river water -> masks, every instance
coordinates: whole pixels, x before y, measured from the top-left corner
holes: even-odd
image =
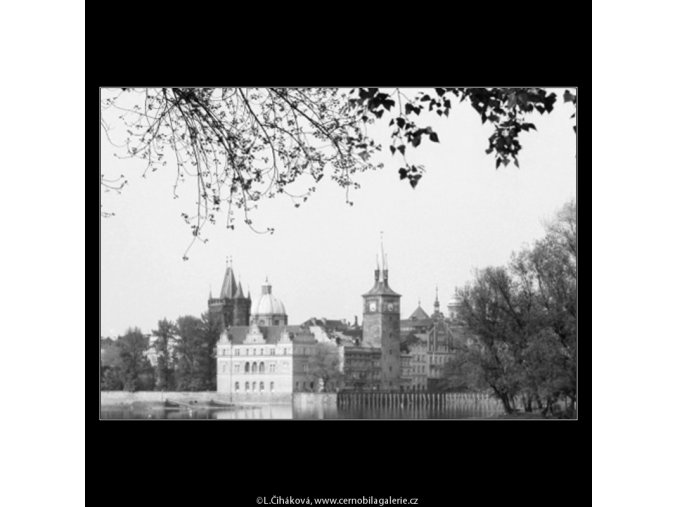
[[[233,408],[199,408],[190,410],[186,409],[165,408],[158,404],[147,404],[137,403],[126,406],[102,406],[101,411],[101,418],[106,419],[221,419],[244,420],[295,419],[418,419],[464,419],[493,418],[504,413],[496,403],[470,402],[458,402],[449,407],[338,407],[320,404],[305,406],[299,406],[291,404],[266,404],[238,406]]]

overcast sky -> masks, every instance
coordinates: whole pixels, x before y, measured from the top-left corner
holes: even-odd
[[[432,125],[439,133],[439,145],[425,139],[416,150],[408,150],[408,161],[425,165],[427,171],[415,190],[399,178],[400,157],[389,155],[387,124],[370,126],[370,134],[384,142],[383,169],[358,176],[362,188],[351,193],[354,206],[345,205],[345,192],[327,177],[319,183],[317,192],[298,209],[285,197],[262,202],[253,217],[258,227],[275,227],[274,235],[258,235],[238,221],[235,230],[227,230],[224,217],[205,229],[209,242],[194,244],[187,262],[181,259],[192,236],[179,214],[191,209],[193,189],[189,182],[178,188],[181,199],[172,199],[173,167],[141,179],[142,161],[114,159],[114,149],[104,137],[101,142],[101,164],[104,175],[123,173],[130,183],[121,194],[103,193],[102,206],[117,216],[102,219],[101,248],[101,316],[103,336],[120,334],[133,325],[149,333],[163,317],[174,319],[185,314],[197,315],[206,310],[210,286],[216,295],[220,289],[228,256],[232,256],[236,276],[255,301],[267,275],[274,294],[284,302],[291,324],[298,324],[313,316],[352,320],[356,314],[361,322],[361,295],[371,288],[380,231],[384,232],[391,287],[402,295],[402,317],[410,315],[420,298],[423,308],[430,312],[438,284],[441,304],[445,306],[455,288],[471,280],[474,269],[508,262],[510,254],[543,235],[543,222],[576,193],[576,141],[572,126],[573,105],[561,103],[561,90],[555,90],[559,97],[554,112],[547,116],[533,115],[538,131],[523,134],[519,169],[512,165],[496,170],[493,156],[485,153],[492,127],[481,124],[479,116],[468,103],[454,104],[449,118],[428,117],[420,123]]]

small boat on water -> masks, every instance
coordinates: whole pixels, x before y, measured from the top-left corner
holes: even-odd
[[[214,407],[231,408],[235,406],[234,404],[230,403],[214,401],[215,400],[209,400],[208,405],[210,407]]]
[[[220,401],[210,400],[207,402],[200,403],[196,400],[192,400],[184,402],[173,401],[168,399],[164,399],[163,406],[166,408],[185,408],[189,409],[202,408],[230,408],[235,406],[234,404]]]

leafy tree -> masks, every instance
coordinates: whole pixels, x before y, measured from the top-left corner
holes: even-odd
[[[184,316],[177,319],[177,331],[178,337],[176,349],[177,362],[176,373],[176,385],[179,390],[190,391],[215,390],[216,384],[216,358],[215,353],[216,343],[219,338],[219,329],[218,322],[206,313],[199,318],[192,316]]]
[[[475,357],[476,351],[469,347],[463,347],[456,351],[444,365],[444,375],[441,380],[440,385],[443,391],[454,392],[472,392],[483,391],[487,389],[487,385],[479,365],[480,357]]]
[[[112,366],[108,365],[106,366],[102,366],[101,371],[101,390],[107,391],[111,391],[122,390],[124,386],[119,366]]]
[[[337,346],[331,343],[317,343],[315,350],[315,354],[311,357],[309,365],[309,371],[318,383],[321,380],[325,390],[330,389],[339,385],[342,378],[340,367]]]
[[[553,414],[564,401],[568,410],[573,410],[576,402],[576,292],[577,288],[575,203],[570,202],[560,211],[554,221],[548,225],[545,237],[513,257],[508,267],[487,268],[478,272],[475,280],[461,291],[461,317],[477,340],[462,351],[447,370],[450,381],[465,376],[477,389],[487,385],[501,401],[509,414],[521,404],[529,412],[536,406],[546,414]]]
[[[117,340],[120,351],[120,372],[124,390],[131,391],[135,391],[143,389],[152,389],[153,383],[152,372],[152,368],[146,354],[149,343],[148,337],[144,336],[139,328],[131,328]]]
[[[352,205],[350,190],[359,188],[356,176],[363,171],[381,168],[371,162],[373,155],[383,147],[369,136],[369,126],[378,121],[387,121],[391,132],[390,153],[399,157],[398,174],[415,188],[426,168],[408,162],[406,154],[426,142],[441,142],[436,131],[424,123],[428,115],[449,116],[452,105],[467,102],[479,114],[483,123],[489,122],[493,127],[486,153],[495,155],[496,167],[518,162],[521,134],[536,129],[531,116],[552,112],[557,96],[541,88],[436,88],[409,96],[410,91],[401,89],[357,88],[349,91],[331,88],[171,88],[137,89],[108,89],[102,101],[102,131],[111,142],[125,151],[125,158],[141,158],[147,162],[143,176],[168,166],[175,166],[176,178],[173,190],[176,199],[178,185],[188,178],[195,178],[198,191],[195,211],[181,215],[191,229],[194,240],[208,241],[200,235],[206,223],[216,223],[216,216],[225,208],[228,228],[234,228],[235,210],[242,210],[244,223],[257,232],[272,233],[274,228],[255,229],[249,213],[263,199],[285,194],[299,207],[317,189],[316,184],[327,174],[346,191],[346,202]],[[120,191],[129,181],[123,176],[113,177],[101,175],[101,183],[105,191]],[[563,100],[576,105],[576,95],[567,89]],[[118,140],[116,125],[123,125],[125,135]]]
[[[204,312],[201,317],[202,321],[202,337],[207,346],[206,348],[205,361],[206,366],[205,371],[205,382],[207,390],[216,390],[217,365],[216,354],[217,343],[220,339],[221,329],[218,319],[213,315],[208,312]]]
[[[151,331],[155,339],[153,346],[157,360],[155,368],[155,377],[156,383],[155,388],[158,390],[171,390],[175,388],[174,369],[175,360],[174,355],[174,348],[175,336],[177,332],[176,325],[172,322],[164,319],[158,322],[158,329]]]
[[[122,390],[123,384],[120,368],[121,368],[120,351],[117,341],[110,338],[106,338],[100,337],[101,352],[100,361],[101,390]]]
[[[177,360],[176,373],[176,386],[179,391],[197,391],[203,388],[200,372],[201,364],[201,356],[203,345],[201,338],[200,328],[201,324],[200,319],[193,316],[182,316],[177,319],[177,339],[176,354]]]

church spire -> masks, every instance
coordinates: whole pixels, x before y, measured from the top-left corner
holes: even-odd
[[[227,267],[220,295],[220,299],[230,299],[234,297],[237,290],[237,286],[233,269],[232,268],[232,257],[227,257],[226,262]]]
[[[378,251],[376,258],[376,269],[374,273],[374,285],[368,293],[362,296],[371,295],[391,295],[400,296],[390,288],[388,284],[388,262],[383,243],[383,231],[380,231],[380,242]]]
[[[243,292],[241,282],[238,282],[237,287],[237,289],[235,293],[234,298],[243,298],[245,297]]]
[[[380,231],[380,266],[379,273],[380,271],[379,282],[387,282],[388,278],[387,258],[384,252],[383,239],[383,231]]]

